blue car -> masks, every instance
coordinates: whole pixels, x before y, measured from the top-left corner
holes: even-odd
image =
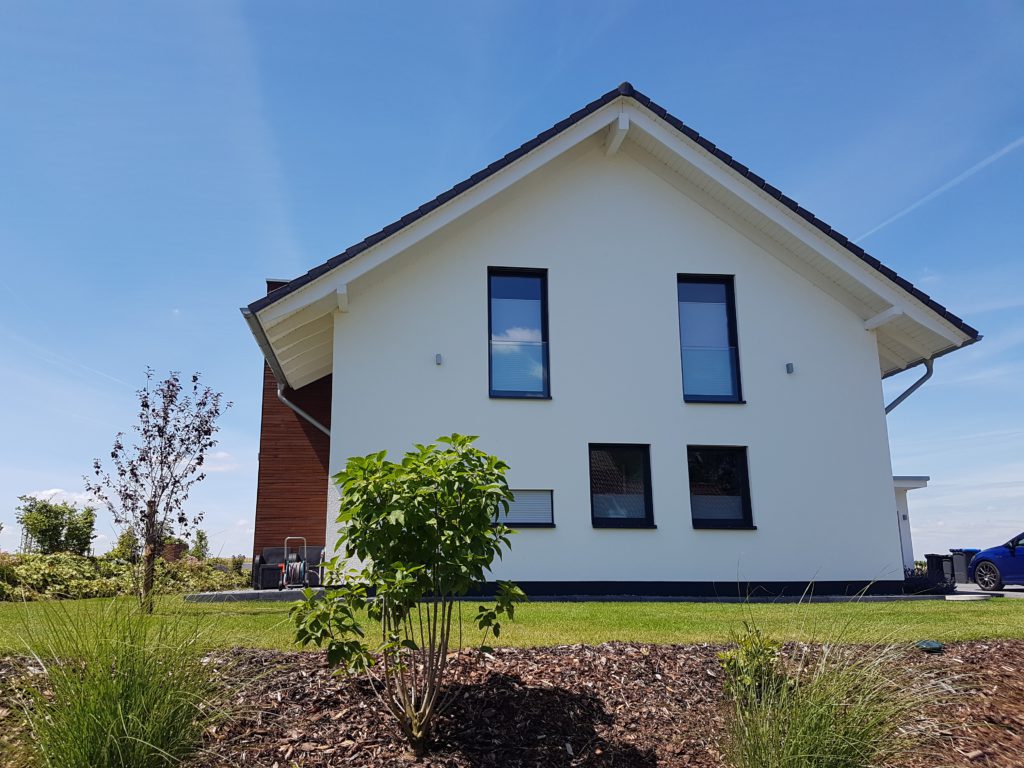
[[[968,568],[968,578],[977,583],[982,590],[989,591],[1000,590],[1005,584],[1024,585],[1024,532],[1002,545],[984,550],[974,556]]]

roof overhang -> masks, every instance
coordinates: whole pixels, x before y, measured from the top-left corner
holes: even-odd
[[[930,477],[928,476],[893,476],[894,489],[899,490],[909,490],[927,487]]]
[[[606,154],[625,151],[720,215],[742,222],[746,231],[775,244],[770,250],[862,318],[865,330],[877,336],[880,376],[887,377],[981,339],[978,332],[899,276],[626,83],[398,221],[249,305],[242,312],[279,382],[296,389],[332,372],[334,316],[348,311],[349,285],[583,142],[601,133]]]

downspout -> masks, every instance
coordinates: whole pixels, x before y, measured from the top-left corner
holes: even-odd
[[[284,373],[262,326],[257,316],[246,307],[242,307],[240,311],[248,324],[277,382],[276,390],[278,399],[286,406],[329,437],[331,433],[329,429],[293,402],[286,398],[284,393],[287,386]]]
[[[885,414],[887,415],[903,402],[926,382],[930,379],[933,373],[933,360],[929,358],[924,360],[924,365],[926,369],[925,373],[889,404],[885,408]]]

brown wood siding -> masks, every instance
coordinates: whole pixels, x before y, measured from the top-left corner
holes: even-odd
[[[277,383],[268,365],[264,364],[262,414],[254,540],[254,553],[259,554],[264,547],[281,547],[286,536],[304,536],[310,546],[325,546],[329,455],[329,437],[279,401],[276,391]],[[326,426],[330,427],[332,377],[329,375],[298,390],[285,392],[289,399]]]

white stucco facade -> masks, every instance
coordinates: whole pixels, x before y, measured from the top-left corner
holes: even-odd
[[[396,459],[412,445],[454,432],[480,435],[479,446],[509,462],[512,489],[552,490],[554,528],[523,528],[493,577],[546,585],[631,584],[631,590],[684,594],[686,585],[780,584],[898,582],[911,549],[894,490],[880,379],[923,364],[930,377],[933,360],[982,338],[969,325],[625,83],[454,188],[241,310],[282,392],[299,389],[333,374],[330,427],[295,411],[329,437],[331,476],[351,457],[385,449]],[[544,269],[546,277],[550,399],[494,399],[489,392],[488,268]],[[742,403],[684,403],[679,312],[678,275],[725,275],[733,287]],[[648,445],[654,528],[598,528],[592,524],[589,447],[591,443]],[[690,507],[687,446],[745,447],[753,529],[695,528]],[[336,540],[337,492],[329,487],[326,517],[328,547]]]
[[[671,181],[655,159],[629,140],[611,157],[595,137],[552,161],[474,210],[344,286],[347,304],[333,319],[333,389],[330,472],[337,472],[352,455],[387,449],[395,458],[412,445],[452,431],[480,435],[479,446],[509,462],[511,488],[553,489],[555,528],[521,530],[493,576],[524,581],[734,582],[739,581],[861,581],[901,579],[903,564],[874,331],[865,330],[864,319],[788,265],[792,258],[781,245],[718,206],[697,187]],[[488,394],[487,267],[526,267],[547,269],[551,400],[492,399]],[[676,282],[679,272],[734,276],[740,372],[745,404],[683,403]],[[649,444],[655,530],[596,529],[591,524],[588,443]],[[686,445],[746,446],[754,530],[695,530],[691,524]],[[329,544],[337,502],[332,494],[328,516]]]
[[[895,493],[896,507],[904,569],[914,569],[914,553],[907,495],[909,491],[927,487],[930,478],[926,476],[893,476],[893,482]]]

